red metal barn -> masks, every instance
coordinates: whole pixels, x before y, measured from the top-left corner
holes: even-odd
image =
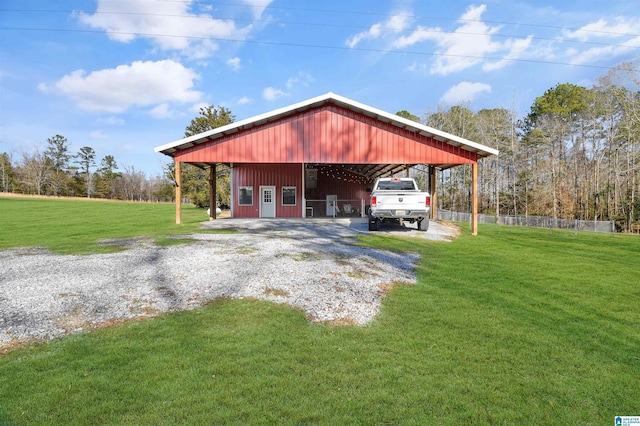
[[[215,182],[215,166],[219,163],[226,164],[231,168],[232,196],[231,217],[255,218],[264,217],[319,217],[345,215],[364,215],[369,191],[376,178],[399,172],[418,164],[429,165],[433,211],[435,219],[435,171],[463,164],[473,164],[474,218],[477,214],[477,163],[480,158],[498,154],[497,150],[423,125],[334,94],[330,93],[158,147],[155,151],[173,157],[176,163],[177,222],[180,223],[180,172],[182,163],[188,163],[211,170],[211,180]],[[473,233],[477,233],[477,220],[472,223]]]

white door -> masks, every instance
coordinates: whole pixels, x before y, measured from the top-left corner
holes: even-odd
[[[260,217],[267,218],[275,218],[276,214],[276,190],[275,186],[260,186]]]
[[[326,216],[335,217],[336,212],[337,196],[338,195],[327,195],[326,198]]]

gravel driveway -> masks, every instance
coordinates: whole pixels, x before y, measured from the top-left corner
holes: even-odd
[[[196,242],[172,247],[158,247],[151,241],[140,239],[105,242],[127,246],[127,250],[118,253],[78,256],[56,255],[39,248],[0,250],[0,350],[24,341],[49,339],[121,320],[158,315],[163,312],[194,308],[216,298],[256,298],[290,305],[302,310],[311,321],[364,325],[375,317],[385,294],[391,285],[415,283],[414,267],[418,256],[414,254],[400,254],[354,246],[351,236],[366,232],[367,220],[345,219],[332,221],[298,220],[247,220],[223,219],[203,224],[205,228],[230,228],[238,230],[238,234],[195,234],[190,236]],[[428,233],[414,234],[427,238],[444,240],[454,238],[454,230],[433,222]],[[399,227],[381,232],[411,235],[418,232]]]

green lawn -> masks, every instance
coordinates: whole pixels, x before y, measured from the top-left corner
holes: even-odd
[[[103,239],[148,236],[157,239],[160,244],[164,243],[167,235],[193,232],[198,227],[198,223],[207,220],[206,212],[191,205],[183,206],[183,225],[175,225],[175,205],[144,203],[59,199],[15,198],[0,198],[0,250],[14,247],[43,246],[61,254],[77,254],[107,252],[117,250],[112,246],[96,245],[97,241]]]
[[[0,357],[0,423],[15,424],[306,424],[555,424],[614,425],[614,415],[640,415],[640,237],[553,231],[481,224],[478,237],[471,237],[466,226],[460,239],[447,243],[377,236],[362,239],[364,245],[420,252],[417,286],[395,288],[386,300],[379,318],[366,327],[344,327],[308,323],[303,314],[291,308],[258,301],[218,301],[196,311],[176,313],[151,320],[135,322],[15,350]],[[154,205],[158,213],[138,217],[163,217],[166,234],[175,232],[170,208]],[[155,224],[149,233],[161,237],[163,227]],[[122,203],[122,210],[141,207]]]

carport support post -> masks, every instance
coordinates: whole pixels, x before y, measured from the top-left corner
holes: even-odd
[[[437,182],[436,175],[437,171],[434,166],[430,166],[429,168],[430,186],[429,190],[431,195],[431,219],[436,220],[437,218],[437,195],[436,186]]]
[[[476,236],[478,233],[478,163],[474,162],[472,165],[472,221],[471,225],[472,235]]]
[[[211,221],[215,219],[217,214],[216,210],[217,206],[216,199],[216,187],[217,183],[216,178],[216,168],[217,164],[211,164],[210,168],[209,185],[210,183],[209,200],[209,220]]]
[[[181,200],[182,196],[181,191],[181,163],[176,158],[175,163],[175,181],[176,189],[175,187],[176,205],[176,224],[181,224]]]

